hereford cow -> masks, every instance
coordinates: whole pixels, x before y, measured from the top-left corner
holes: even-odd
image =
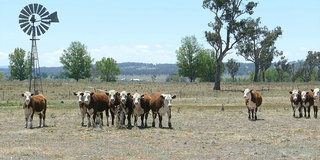
[[[260,93],[255,90],[246,89],[242,92],[244,93],[245,104],[247,107],[249,116],[248,117],[249,120],[253,120],[253,121],[257,120],[257,115],[256,115],[258,108],[262,103],[262,97]]]
[[[41,123],[43,127],[47,126],[45,124],[46,113],[47,105],[47,101],[45,97],[42,94],[36,95],[27,91],[28,92],[23,93],[21,97],[25,97],[25,101],[23,105],[23,106],[25,113],[25,126],[27,129],[28,125],[28,120],[30,120],[30,124],[29,125],[30,129],[34,128],[32,123],[34,114],[38,114],[39,116],[39,127],[41,127]]]
[[[152,111],[153,118],[152,127],[155,127],[155,120],[158,113],[159,119],[159,128],[162,128],[162,116],[167,113],[168,119],[168,127],[171,128],[172,128],[171,119],[171,111],[172,105],[171,101],[176,98],[176,95],[170,96],[172,95],[168,94],[154,93],[151,98],[150,103],[150,107]]]
[[[316,89],[311,89],[312,93],[313,91],[314,97],[314,107],[313,105],[314,113],[314,118],[317,118],[318,107],[320,106],[320,95],[319,88],[314,88]]]
[[[299,113],[299,117],[302,117],[302,105],[301,90],[299,89],[294,89],[294,90],[289,92],[290,94],[290,99],[291,105],[293,109],[293,117],[295,117],[295,113],[298,108]]]
[[[111,117],[112,123],[110,124],[114,125],[115,114],[116,116],[118,112],[117,109],[117,108],[120,104],[120,95],[117,91],[113,90],[109,90],[106,94],[108,95],[109,101],[109,105]]]
[[[122,115],[123,119],[124,120],[120,122],[124,125],[125,125],[125,116],[127,116],[128,125],[127,125],[129,128],[132,127],[131,121],[131,117],[133,112],[133,104],[134,106],[133,101],[131,95],[125,91],[121,91],[120,93],[120,97],[121,103],[119,110],[119,113],[123,113]]]
[[[85,106],[86,106],[90,115],[93,114],[93,123],[94,127],[98,122],[101,128],[103,124],[103,111],[108,110],[109,106],[109,98],[106,93],[88,92],[84,92],[83,97]],[[109,119],[108,121],[109,116],[108,113],[106,118],[107,120],[107,125],[109,125]]]
[[[313,92],[309,92],[303,91],[301,92],[302,106],[303,108],[305,113],[305,117],[310,118],[310,110],[311,106],[314,106],[314,96]],[[308,112],[308,116],[307,114]]]
[[[84,101],[83,92],[74,92],[74,95],[77,96],[78,100],[79,108],[80,108],[81,118],[82,119],[81,122],[81,126],[84,126],[84,119],[86,115],[88,120],[87,126],[91,126],[90,117],[90,116],[84,103]],[[87,90],[86,92],[88,92]]]
[[[147,122],[148,114],[150,110],[150,108],[149,103],[151,98],[149,94],[145,93],[141,95],[139,93],[135,93],[132,97],[134,105],[133,108],[134,122],[134,126],[137,126],[137,117],[140,116],[141,118],[141,127],[143,127],[147,128]],[[145,119],[145,124],[144,121],[144,117]]]

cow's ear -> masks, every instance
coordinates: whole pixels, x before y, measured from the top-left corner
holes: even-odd
[[[92,96],[94,93],[95,92],[91,92],[90,95]]]
[[[24,97],[24,94],[21,94],[22,97]]]
[[[315,92],[313,91],[315,90],[311,89],[312,92]]]
[[[289,91],[290,94],[292,94],[292,91]]]
[[[109,96],[109,93],[107,93],[105,94]]]
[[[35,94],[33,93],[30,95],[33,96]]]
[[[144,94],[140,96],[140,98],[144,98]]]
[[[243,93],[244,93],[244,90],[239,91]]]
[[[307,96],[309,93],[310,92],[306,92]]]
[[[173,94],[172,99],[175,99],[176,97],[176,95],[174,95]]]
[[[74,92],[72,93],[76,96],[78,94]]]
[[[82,96],[85,94],[82,92],[79,94]]]
[[[130,93],[127,93],[127,96],[130,96]]]
[[[165,98],[163,94],[160,95],[160,96],[163,100]]]

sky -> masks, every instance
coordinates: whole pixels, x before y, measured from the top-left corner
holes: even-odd
[[[176,63],[176,51],[181,45],[181,39],[187,36],[196,36],[198,43],[209,49],[213,49],[206,41],[204,34],[205,31],[212,31],[208,26],[209,21],[213,21],[214,14],[207,9],[202,9],[202,4],[203,0],[137,0],[133,1],[129,0],[120,1],[112,0],[92,0],[88,1],[62,0],[43,0],[39,1],[19,0],[0,0],[0,66],[9,66],[8,54],[12,54],[15,48],[21,48],[28,52],[31,52],[31,45],[30,36],[23,32],[18,22],[18,17],[22,8],[29,4],[36,3],[42,4],[50,13],[57,12],[60,23],[51,23],[49,30],[44,34],[38,37],[37,48],[39,58],[40,66],[51,67],[63,66],[58,59],[63,55],[63,50],[68,48],[72,42],[77,41],[85,45],[92,58],[94,58],[94,63],[100,60],[104,57],[109,58],[113,58],[117,63],[128,62],[137,62],[158,64],[169,63],[171,64]],[[286,58],[290,61],[295,61],[305,59],[308,51],[320,51],[320,0],[308,0],[304,1],[298,0],[287,1],[285,0],[260,0],[258,5],[254,10],[253,18],[261,17],[261,26],[266,26],[270,31],[280,25],[283,32],[282,36],[278,38],[275,44],[278,50],[283,51]],[[232,50],[224,59],[225,63],[228,59],[233,58],[241,62],[249,62],[244,60],[244,58],[235,54],[236,51]],[[277,57],[274,61],[279,60]]]

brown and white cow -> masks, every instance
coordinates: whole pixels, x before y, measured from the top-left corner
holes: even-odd
[[[303,108],[305,113],[305,117],[310,118],[310,110],[311,106],[314,106],[314,96],[313,92],[309,92],[303,91],[301,92],[302,106]],[[307,114],[308,112],[308,116]]]
[[[147,127],[147,120],[150,109],[150,105],[149,105],[151,98],[149,94],[145,93],[141,95],[139,93],[135,93],[132,97],[134,105],[133,108],[134,122],[134,126],[137,126],[137,117],[140,116],[141,118],[141,127]],[[144,120],[145,117],[145,122]]]
[[[159,93],[154,93],[151,97],[150,103],[150,107],[152,111],[153,118],[152,127],[155,127],[155,121],[157,114],[159,117],[159,128],[162,128],[162,116],[166,114],[167,112],[168,120],[168,127],[171,128],[172,128],[171,120],[171,116],[172,100],[176,98],[176,95],[167,94]]]
[[[256,115],[258,108],[262,103],[262,97],[260,93],[255,90],[251,90],[247,88],[243,92],[244,94],[245,104],[247,107],[249,116],[248,117],[249,120],[253,120],[253,121],[257,120],[257,115]]]
[[[320,106],[320,93],[319,88],[314,88],[316,89],[311,89],[311,90],[314,94],[314,108],[313,106],[314,112],[314,118],[317,118],[318,107]]]
[[[27,91],[28,92],[23,93],[21,97],[25,97],[25,101],[23,105],[23,108],[25,112],[25,126],[27,129],[28,125],[28,120],[30,120],[30,124],[29,125],[30,129],[34,128],[32,123],[34,114],[38,114],[39,116],[39,126],[40,128],[42,124],[43,127],[47,126],[45,124],[46,113],[47,105],[47,101],[45,97],[42,94],[36,95]]]
[[[74,92],[74,94],[77,98],[78,100],[78,104],[80,109],[81,117],[81,126],[84,126],[84,120],[85,116],[87,116],[88,122],[87,121],[87,126],[91,126],[90,116],[84,103],[84,101],[83,92]],[[84,91],[87,92],[89,91]]]
[[[120,97],[121,105],[119,105],[118,115],[120,116],[121,113],[121,118],[119,119],[122,119],[121,122],[124,126],[125,124],[125,118],[127,115],[127,122],[128,120],[127,125],[129,128],[132,127],[131,121],[131,117],[133,112],[133,104],[134,106],[133,101],[131,95],[125,91],[121,91],[120,93]]]
[[[295,113],[298,108],[299,113],[299,117],[302,117],[302,103],[301,92],[303,92],[299,89],[292,89],[294,90],[289,92],[290,94],[290,99],[291,105],[293,109],[293,117],[295,117]]]
[[[120,94],[115,90],[108,90],[106,94],[108,95],[109,101],[109,105],[111,117],[112,122],[111,123],[113,126],[114,124],[115,114],[116,116],[118,112],[118,108],[117,108],[120,104],[121,103],[120,100]]]
[[[83,96],[84,100],[84,103],[90,115],[93,114],[93,122],[92,120],[94,127],[96,124],[98,122],[101,128],[103,124],[103,111],[108,110],[109,106],[109,98],[106,93],[88,92],[84,92]],[[108,113],[106,118],[107,120],[107,125],[109,125],[109,122],[108,117],[109,119]]]

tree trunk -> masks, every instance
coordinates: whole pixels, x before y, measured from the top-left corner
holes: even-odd
[[[216,65],[217,63],[217,65],[215,77],[215,81],[213,90],[221,90],[220,85],[221,79],[221,75],[222,63],[223,65],[222,61],[217,61]]]
[[[258,77],[259,69],[259,65],[255,63],[255,69],[254,76],[254,80],[252,81],[257,82],[258,82]]]

